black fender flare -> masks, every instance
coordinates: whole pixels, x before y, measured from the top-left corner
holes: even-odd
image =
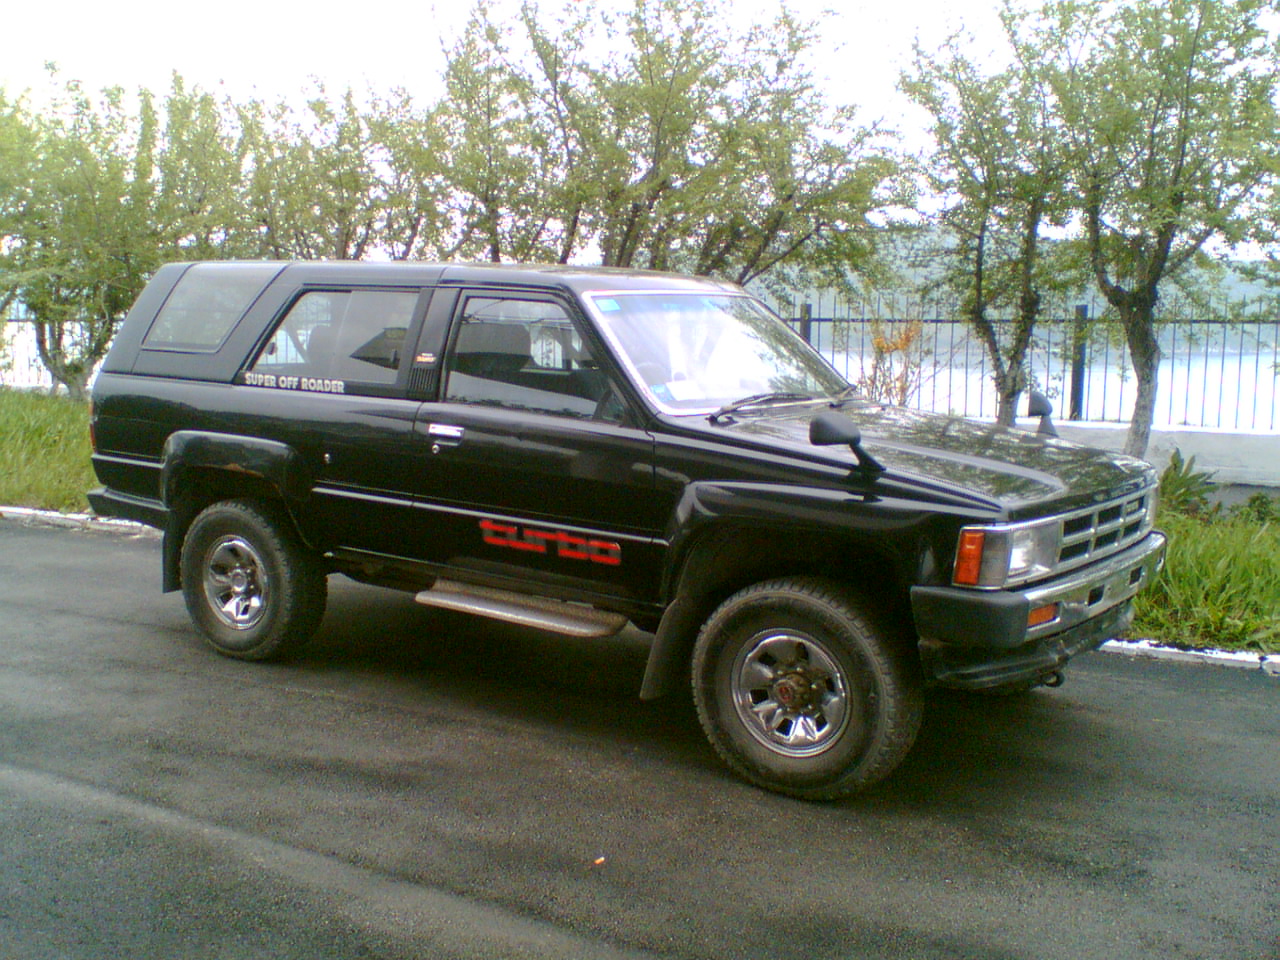
[[[938,560],[927,535],[930,513],[911,501],[867,496],[855,488],[801,486],[778,483],[709,482],[688,485],[673,515],[668,535],[670,561],[664,576],[665,609],[650,650],[640,694],[642,699],[660,698],[682,680],[701,625],[727,596],[753,582],[786,575],[823,576],[865,587],[880,578],[896,587],[928,579]]]
[[[656,699],[671,691],[681,681],[701,625],[724,596],[724,554],[734,552],[734,542],[742,534],[758,541],[797,523],[804,513],[785,513],[784,504],[793,497],[803,502],[813,498],[825,509],[830,502],[848,498],[848,491],[789,487],[785,485],[714,481],[688,484],[673,512],[667,532],[669,562],[664,573],[663,591],[668,601],[649,652],[640,699]]]
[[[215,475],[227,491],[242,488],[245,495],[260,496],[265,493],[283,504],[291,522],[305,542],[307,538],[298,523],[299,509],[309,496],[312,485],[312,475],[298,451],[287,444],[261,438],[206,431],[185,430],[175,432],[166,439],[162,454],[160,493],[168,518],[163,537],[163,588],[166,592],[180,588],[179,560],[182,541],[194,512],[184,508],[183,487],[192,474]]]

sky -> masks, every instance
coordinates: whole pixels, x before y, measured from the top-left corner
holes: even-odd
[[[375,2],[312,0],[306,4],[273,0],[219,0],[215,3],[176,3],[171,0],[39,0],[31,2],[10,1],[2,18],[4,55],[0,55],[0,88],[10,94],[47,89],[45,62],[56,62],[63,80],[77,79],[91,89],[111,85],[165,91],[175,70],[190,84],[238,98],[295,98],[320,79],[332,93],[350,87],[384,92],[400,86],[427,99],[439,96],[445,48],[463,26],[472,1],[382,0]],[[911,63],[913,43],[918,36],[928,50],[938,47],[950,31],[962,26],[978,38],[972,54],[979,57],[999,45],[998,0],[787,0],[791,11],[815,20],[827,9],[835,10],[824,22],[812,65],[832,104],[858,104],[863,122],[884,119],[897,129],[921,128],[924,122],[895,90],[899,73]],[[771,19],[779,8],[777,0],[732,0],[732,14],[757,21]]]

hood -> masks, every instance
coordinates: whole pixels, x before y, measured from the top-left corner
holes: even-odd
[[[1053,502],[1056,508],[1087,505],[1137,490],[1155,478],[1151,466],[1134,458],[998,425],[863,401],[843,403],[839,410],[861,429],[863,448],[888,469],[879,482],[922,482],[932,487],[940,484],[996,503],[1015,514]],[[810,458],[839,459],[854,467],[857,463],[848,447],[816,447],[809,443],[809,422],[822,406],[805,404],[734,414],[741,419],[721,424],[707,424],[707,428],[751,441],[784,445],[792,451],[802,448]]]

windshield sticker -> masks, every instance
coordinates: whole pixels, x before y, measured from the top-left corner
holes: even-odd
[[[603,312],[616,312],[622,309],[616,300],[609,298],[595,300],[599,310]]]
[[[315,378],[246,372],[244,376],[244,384],[250,386],[289,390],[338,394],[345,394],[345,381],[341,380]]]

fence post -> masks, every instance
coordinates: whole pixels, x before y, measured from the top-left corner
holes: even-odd
[[[799,332],[805,341],[812,344],[812,305],[809,303],[802,303],[800,309],[800,323]]]
[[[1082,304],[1076,306],[1073,324],[1069,410],[1068,420],[1082,420],[1085,372],[1086,366],[1088,305]]]

